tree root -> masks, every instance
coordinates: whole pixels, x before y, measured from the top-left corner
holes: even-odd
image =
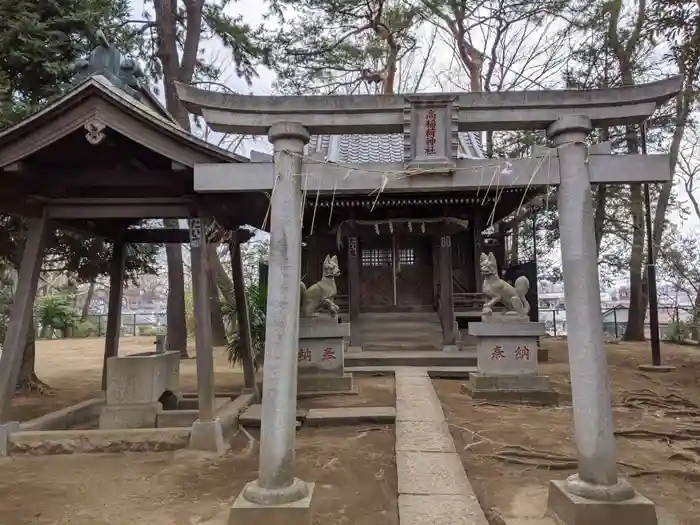
[[[682,428],[672,432],[653,431],[644,429],[628,429],[618,430],[614,432],[614,435],[619,437],[636,438],[656,438],[666,440],[669,442],[676,440],[693,440],[700,439],[700,428]]]
[[[700,482],[700,469],[658,469],[656,470],[642,470],[629,474],[630,477],[656,476],[679,477],[689,481]]]
[[[688,452],[687,450],[682,450],[684,451],[679,451],[674,453],[669,456],[668,460],[673,460],[688,461],[694,463],[700,463],[700,456],[692,452]]]
[[[619,406],[623,406],[629,408],[655,408],[664,410],[668,415],[675,416],[683,415],[686,416],[700,416],[700,407],[695,403],[676,394],[661,395],[649,389],[641,389],[643,390],[625,392],[627,395],[623,397]]]
[[[578,468],[578,462],[576,458],[553,452],[542,450],[533,449],[517,445],[510,445],[493,454],[484,456],[501,461],[515,464],[532,466],[539,469],[556,470],[572,470]],[[640,466],[622,462],[618,462],[620,465],[637,470],[642,470]]]
[[[30,376],[32,377],[21,379],[16,386],[15,395],[29,395],[33,393],[37,393],[41,396],[54,396],[55,394],[52,388],[47,384],[38,378],[35,373]]]

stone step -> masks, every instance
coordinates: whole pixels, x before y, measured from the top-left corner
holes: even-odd
[[[362,345],[363,352],[385,352],[389,353],[402,352],[442,352],[442,341],[365,341]]]
[[[379,313],[366,313],[360,314],[359,321],[361,322],[399,322],[403,321],[408,322],[419,322],[440,323],[439,317],[436,312],[383,312]]]
[[[442,328],[440,324],[392,323],[388,324],[359,325],[358,327],[360,332],[371,336],[378,335],[395,335],[399,334],[422,335],[433,335],[442,336]]]
[[[477,366],[431,366],[426,368],[429,376],[435,378],[445,378],[468,379],[470,374],[478,371]],[[378,375],[393,375],[396,368],[395,366],[387,366],[380,365],[376,366],[359,366],[345,367],[345,371],[354,375],[367,375],[371,376]]]
[[[476,367],[477,361],[475,352],[458,352],[450,353],[439,351],[363,351],[362,353],[345,354],[345,365],[346,369],[357,367],[369,367],[384,366],[388,367],[405,366],[412,366],[428,368],[433,367]]]
[[[373,333],[361,332],[362,341],[372,344],[397,343],[414,344],[420,346],[422,345],[437,346],[442,346],[443,335],[441,331],[436,333],[424,332],[388,331],[383,333],[377,332]]]
[[[305,410],[297,409],[297,428],[304,424],[311,426],[333,426],[377,423],[375,424],[394,424],[396,411],[394,407],[362,407],[317,408]],[[256,404],[250,406],[239,418],[239,422],[242,426],[257,428],[261,423],[261,404]]]

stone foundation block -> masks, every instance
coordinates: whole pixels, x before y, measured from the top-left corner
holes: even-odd
[[[233,504],[230,511],[228,525],[312,525],[311,501],[314,489],[314,483],[308,483],[309,493],[307,497],[295,502],[281,505],[261,505],[251,502],[244,498],[243,490]]]
[[[550,380],[548,376],[530,375],[525,375],[515,376],[511,375],[505,376],[491,375],[476,373],[472,373],[469,377],[469,382],[472,389],[479,390],[501,390],[524,391],[546,391],[550,390]]]
[[[511,403],[520,403],[538,405],[550,405],[558,403],[558,393],[551,389],[549,377],[536,375],[508,376],[502,376],[474,373],[469,375],[469,382],[462,385],[461,391],[470,395],[474,399],[478,399]]]
[[[155,402],[153,403],[142,403],[111,405],[106,405],[102,407],[99,420],[99,428],[104,430],[111,429],[128,429],[155,428],[158,414],[162,409],[161,403]]]
[[[20,430],[20,426],[19,422],[13,421],[0,424],[0,457],[5,457],[10,455],[10,434],[14,432],[18,432]]]
[[[299,393],[314,392],[336,392],[341,393],[348,392],[352,392],[354,387],[354,383],[352,375],[348,374],[344,374],[340,376],[330,375],[320,375],[300,375],[298,379],[298,387],[297,389]]]
[[[223,428],[220,420],[218,418],[212,421],[200,421],[198,420],[193,423],[190,435],[190,448],[196,450],[211,452],[218,454],[223,454],[226,450],[226,444],[223,437]]]
[[[469,382],[462,385],[462,392],[468,394],[474,399],[482,399],[486,401],[499,401],[505,403],[521,403],[533,405],[555,405],[559,400],[559,394],[551,388],[549,377],[534,374],[522,375],[498,375],[474,373],[469,375]]]
[[[566,481],[551,481],[549,486],[548,501],[548,509],[562,525],[620,525],[624,524],[637,525],[658,525],[654,503],[637,492],[632,499],[620,502],[600,501],[586,499],[572,494],[566,491]]]

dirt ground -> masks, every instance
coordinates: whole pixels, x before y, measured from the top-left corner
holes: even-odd
[[[258,447],[240,434],[234,438],[235,449],[220,459],[186,450],[169,453],[108,454],[1,458],[0,464],[3,474],[0,478],[0,524],[20,525],[226,525],[230,506],[245,484],[256,477]],[[296,476],[316,483],[312,506],[315,525],[398,525],[396,468],[394,458],[394,433],[392,428],[343,427],[303,429],[297,433]]]
[[[305,409],[318,408],[328,408],[357,407],[361,406],[368,407],[388,407],[395,406],[395,389],[393,376],[355,376],[354,383],[358,394],[338,395],[308,398],[299,400],[298,406]]]
[[[615,432],[634,430],[649,431],[644,435],[636,437],[618,435],[616,439],[618,460],[621,471],[640,492],[655,501],[661,525],[700,525],[700,348],[662,344],[663,362],[677,366],[677,370],[667,374],[640,373],[636,365],[650,362],[649,343],[622,343],[608,345],[608,359],[614,405]],[[543,343],[550,351],[550,362],[540,366],[540,374],[549,376],[562,399],[559,407],[552,408],[474,403],[460,390],[463,380],[434,380],[435,384],[468,476],[492,525],[501,525],[499,515],[524,518],[542,516],[546,507],[547,482],[552,479],[564,479],[575,472],[575,455],[566,341],[550,339]]]
[[[169,453],[107,454],[0,458],[0,524],[25,525],[226,525],[230,505],[246,483],[257,477],[258,445],[239,433],[233,440],[233,450],[221,459],[186,450]],[[316,483],[313,503],[314,525],[398,525],[397,490],[393,426],[366,426],[302,429],[297,433],[296,476]],[[94,396],[100,387],[104,339],[40,341],[37,346],[37,375],[53,388],[53,396],[17,397],[14,401],[14,416],[24,421]],[[394,404],[394,378],[383,377],[374,382],[369,378],[358,378],[358,396],[338,396],[329,402],[321,398],[305,400],[311,406],[390,406]],[[219,391],[235,390],[243,386],[242,370],[229,367],[224,350],[216,350],[216,384]],[[195,360],[181,361],[181,384],[185,392],[196,391]],[[146,351],[153,348],[152,338],[123,338],[120,343],[120,352]]]
[[[19,421],[25,421],[93,397],[100,391],[104,345],[104,339],[82,339],[45,340],[37,341],[36,356],[36,370],[38,377],[52,388],[52,395],[42,396],[15,396],[12,417]],[[229,364],[224,349],[215,349],[215,378],[217,391],[234,391],[240,389],[243,384],[243,374],[240,368],[232,368]],[[180,383],[183,392],[196,392],[196,372],[194,354],[194,349],[189,349],[190,359],[181,361]],[[120,353],[132,353],[154,350],[154,339],[150,337],[122,337],[120,341]]]

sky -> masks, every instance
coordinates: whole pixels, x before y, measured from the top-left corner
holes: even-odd
[[[248,86],[244,80],[237,77],[233,72],[221,81],[233,90],[242,93],[262,95],[274,95],[273,84],[275,77],[274,73],[263,67],[258,67],[259,78],[254,79],[252,86]],[[244,14],[244,19],[251,27],[256,27],[263,22],[263,10],[260,0],[239,0],[230,4],[232,12]],[[700,220],[693,214],[684,221],[677,214],[670,218],[685,232],[700,229]],[[436,68],[447,67],[453,52],[446,43],[438,41],[435,56],[448,58],[436,61]],[[245,141],[241,153],[245,155],[249,154],[250,148],[269,152],[271,148],[266,138],[262,137],[253,141]],[[216,42],[206,42],[203,46],[207,56],[214,56],[222,52],[222,46]],[[143,7],[143,0],[136,0],[131,3],[134,18],[140,18]],[[687,195],[683,186],[679,181],[677,185],[681,200],[687,200]],[[438,91],[435,87],[431,90]]]

